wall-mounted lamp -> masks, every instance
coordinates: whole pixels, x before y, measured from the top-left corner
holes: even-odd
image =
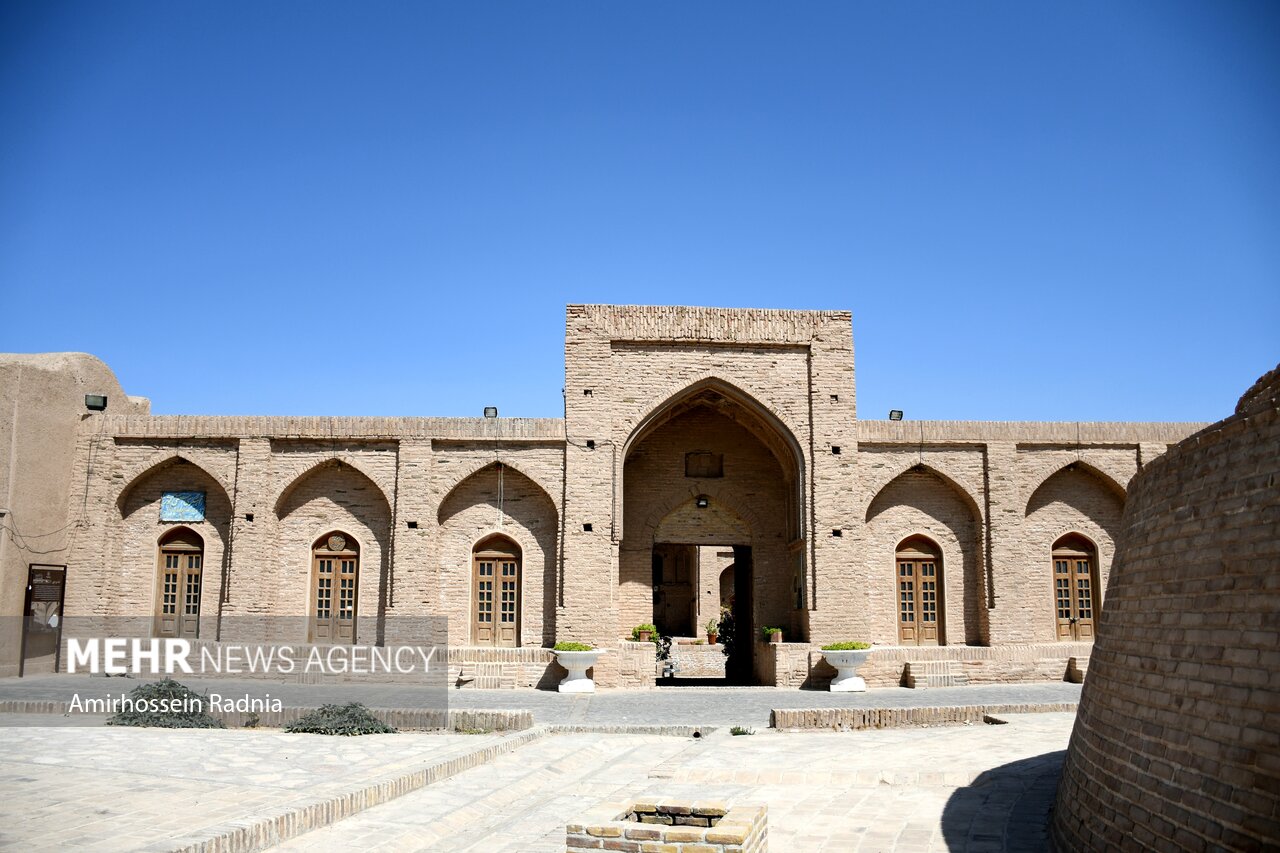
[[[890,410],[889,419],[892,421],[901,421],[903,418],[903,410]]]
[[[102,411],[107,408],[107,395],[86,394],[84,399],[86,408],[92,411]]]
[[[498,408],[493,406],[484,407],[483,414],[485,418],[498,418]]]
[[[695,504],[697,508],[707,508],[709,505],[709,499],[706,495],[701,495],[696,498]]]

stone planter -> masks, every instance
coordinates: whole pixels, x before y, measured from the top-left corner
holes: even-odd
[[[647,631],[638,631],[637,634],[637,642],[652,642],[652,636],[651,632]]]
[[[857,668],[866,660],[870,653],[871,649],[834,651],[824,650],[822,654],[828,663],[837,670],[837,675],[830,684],[829,691],[834,692],[865,692],[867,688],[864,679],[856,675]]]
[[[782,632],[776,632],[768,635],[768,642],[772,644],[779,644],[783,642],[784,636]]]
[[[558,662],[568,673],[567,677],[560,681],[557,692],[566,693],[593,693],[595,689],[594,681],[587,675],[587,670],[594,666],[600,656],[604,653],[605,649],[595,649],[588,651],[556,651],[555,654]]]

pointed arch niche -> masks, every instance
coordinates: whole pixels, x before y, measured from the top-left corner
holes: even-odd
[[[538,483],[507,462],[494,462],[469,474],[451,488],[438,509],[441,603],[451,626],[463,626],[455,631],[454,643],[487,646],[535,646],[554,641],[558,513],[550,496]]]
[[[117,495],[118,535],[112,538],[104,563],[119,571],[104,572],[96,581],[100,600],[116,611],[107,617],[121,634],[216,638],[221,628],[223,590],[230,559],[229,549],[232,503],[219,480],[201,466],[175,453],[137,474]],[[191,500],[184,521],[167,520],[174,515],[163,511],[167,495]],[[123,613],[121,602],[138,602],[144,605]]]
[[[917,633],[914,642],[980,645],[988,643],[982,567],[981,516],[972,499],[952,481],[927,465],[917,465],[894,478],[870,501],[866,516],[867,553],[866,577],[883,578],[890,571],[895,579],[893,585],[885,583],[872,593],[874,611],[885,615],[876,619],[878,642],[908,642],[901,626],[902,606],[899,576],[904,562],[910,562],[917,604],[924,572],[929,571],[937,575],[937,639]],[[899,560],[899,553],[904,547],[910,559]]]
[[[362,471],[340,460],[325,460],[304,471],[283,489],[276,503],[277,558],[280,562],[275,573],[261,572],[237,578],[236,591],[239,600],[273,602],[282,614],[305,615],[307,640],[319,643],[381,642],[384,636],[386,611],[393,601],[394,590],[390,586],[391,505],[380,487]],[[321,578],[326,579],[327,608],[321,608]]]

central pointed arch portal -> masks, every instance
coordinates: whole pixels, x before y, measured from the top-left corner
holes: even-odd
[[[620,487],[618,582],[623,629],[652,621],[661,633],[693,639],[705,633],[706,624],[720,619],[721,574],[732,565],[732,592],[728,604],[733,616],[735,650],[726,676],[738,682],[757,681],[754,656],[763,626],[781,627],[790,639],[803,639],[808,629],[803,597],[795,593],[797,577],[803,578],[805,545],[804,456],[793,434],[773,412],[740,389],[716,378],[693,384],[657,407],[635,427],[623,448]]]

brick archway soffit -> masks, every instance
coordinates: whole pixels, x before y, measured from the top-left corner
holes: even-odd
[[[116,506],[122,512],[129,494],[141,483],[162,468],[182,462],[194,466],[220,489],[229,506],[232,504],[231,498],[232,490],[222,479],[214,474],[205,466],[190,457],[196,454],[179,450],[165,450],[154,454],[145,461],[131,468],[124,478],[126,484],[116,496]]]
[[[977,496],[960,483],[958,479],[940,467],[924,462],[909,462],[902,466],[884,480],[882,485],[874,490],[864,513],[864,520],[871,521],[871,511],[879,497],[899,479],[912,472],[924,472],[932,475],[949,487],[961,500],[973,517],[974,521],[980,524],[985,523],[985,516]]]
[[[741,520],[754,536],[759,531],[764,530],[763,521],[757,513],[724,496],[718,484],[704,482],[697,490],[692,489],[685,491],[665,504],[648,518],[641,527],[640,541],[647,545],[652,543],[659,527],[664,520],[695,500],[700,495],[706,495],[711,501],[722,505]]]
[[[619,462],[623,465],[631,449],[655,430],[684,411],[681,407],[683,403],[692,402],[704,391],[714,391],[750,416],[737,422],[761,439],[776,456],[779,449],[784,449],[787,457],[778,459],[784,468],[791,467],[803,472],[805,458],[801,444],[796,437],[795,432],[781,413],[761,401],[758,396],[733,383],[711,374],[707,374],[690,383],[668,386],[663,401],[643,415],[626,420],[627,436]]]
[[[443,495],[437,506],[437,517],[439,521],[439,513],[454,493],[468,481],[492,467],[502,465],[504,469],[514,472],[529,481],[551,505],[557,519],[560,511],[559,505],[544,484],[528,474],[518,466],[503,459],[492,459],[477,464],[465,474],[456,479]]]
[[[1049,473],[1039,480],[1036,486],[1030,490],[1024,510],[1024,515],[1028,515],[1033,511],[1032,507],[1038,493],[1053,480],[1065,472],[1075,470],[1081,471],[1096,481],[1101,487],[1118,500],[1123,505],[1127,498],[1127,489],[1113,477],[1096,466],[1084,460],[1075,460],[1057,466]]]
[[[692,401],[705,391],[714,392],[748,415],[746,419],[736,421],[760,440],[778,460],[784,472],[793,474],[792,488],[795,492],[796,529],[801,537],[805,536],[806,457],[794,432],[778,411],[760,401],[758,397],[740,387],[717,376],[708,374],[692,382],[669,386],[668,395],[645,415],[628,421],[628,436],[615,463],[615,504],[618,509],[615,519],[615,528],[619,540],[625,536],[622,507],[625,499],[625,464],[632,448],[680,412],[681,404]]]
[[[278,518],[286,500],[295,489],[306,480],[328,468],[344,466],[350,469],[368,481],[373,487],[387,509],[389,518],[391,514],[391,503],[387,496],[386,492],[373,476],[358,463],[354,462],[351,458],[343,456],[330,458],[314,463],[292,478],[288,483],[279,493],[273,503],[274,512]]]

